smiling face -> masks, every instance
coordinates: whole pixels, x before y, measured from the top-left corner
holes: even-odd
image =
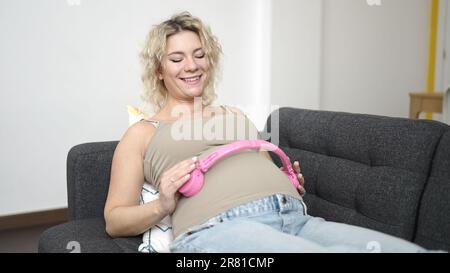
[[[168,91],[170,96],[177,99],[186,100],[192,100],[196,97],[202,96],[202,94],[208,78],[208,71],[209,67],[208,60],[198,35],[194,32],[190,31],[183,31],[170,36],[167,40],[166,54],[163,58],[160,70],[158,74],[159,79],[164,81],[164,84]]]

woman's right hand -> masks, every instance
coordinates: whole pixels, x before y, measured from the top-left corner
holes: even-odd
[[[306,191],[304,187],[305,181],[305,180],[302,173],[301,172],[300,168],[299,163],[298,161],[295,161],[293,165],[293,169],[296,174],[297,174],[297,178],[299,182],[299,187],[298,185],[297,190],[303,198],[306,193]],[[281,165],[280,170],[283,171],[284,169],[283,165],[282,167]]]
[[[181,186],[190,179],[190,174],[195,167],[198,158],[194,157],[189,159],[182,161],[176,164],[169,169],[164,172],[161,176],[161,180],[159,188],[159,200],[163,214],[166,215],[172,214],[176,207],[178,201],[181,195],[178,191]]]

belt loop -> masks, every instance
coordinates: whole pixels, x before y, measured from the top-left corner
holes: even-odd
[[[303,212],[304,216],[307,216],[307,207],[304,201],[302,200],[301,199],[301,204],[303,208]]]

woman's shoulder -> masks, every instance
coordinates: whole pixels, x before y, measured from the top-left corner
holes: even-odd
[[[119,141],[134,150],[139,150],[143,156],[144,155],[148,145],[156,130],[156,128],[150,123],[144,120],[142,120],[135,123],[128,127],[121,140]]]
[[[156,121],[149,119],[144,118],[137,122],[136,122],[128,127],[127,132],[133,135],[141,135],[151,134],[155,131],[157,123]]]

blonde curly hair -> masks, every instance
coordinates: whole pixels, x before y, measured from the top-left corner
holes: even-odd
[[[203,106],[209,106],[216,98],[214,86],[219,70],[219,60],[222,52],[220,44],[207,25],[203,24],[199,18],[193,16],[188,12],[183,12],[174,15],[168,20],[154,26],[150,31],[147,36],[145,44],[139,56],[143,67],[143,73],[141,77],[144,87],[141,96],[145,103],[152,106],[155,113],[161,110],[165,105],[168,93],[163,81],[158,78],[158,72],[161,67],[163,57],[167,54],[166,49],[166,44],[168,37],[177,33],[184,31],[193,31],[199,36],[201,43],[204,48],[209,65],[209,76],[206,81],[205,88],[202,94],[202,102]]]

